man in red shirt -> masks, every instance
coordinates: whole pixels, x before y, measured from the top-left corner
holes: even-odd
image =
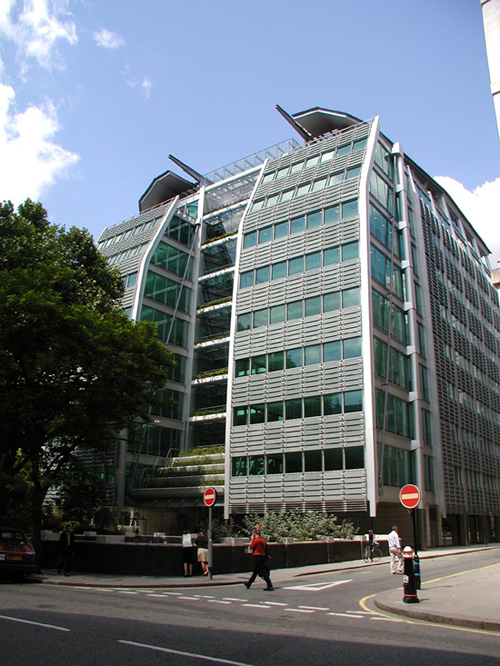
[[[254,564],[254,570],[249,580],[243,584],[249,589],[257,576],[258,575],[263,578],[267,585],[264,589],[266,591],[275,591],[271,581],[268,568],[266,564],[267,554],[267,545],[265,540],[261,537],[258,529],[253,529],[250,548],[253,552]]]

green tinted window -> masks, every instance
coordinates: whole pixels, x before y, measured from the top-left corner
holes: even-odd
[[[287,261],[283,261],[272,265],[272,280],[283,278],[287,276]]]
[[[362,446],[356,447],[348,447],[344,449],[345,457],[345,469],[360,469],[364,468],[364,450]]]
[[[250,313],[238,316],[237,323],[237,331],[241,331],[250,330],[251,328],[251,315]]]
[[[268,310],[266,309],[254,312],[253,324],[254,328],[265,326],[268,324]]]
[[[269,282],[270,276],[270,268],[271,267],[268,266],[257,269],[255,273],[255,284],[259,284]]]
[[[248,271],[246,272],[241,274],[240,279],[240,287],[241,289],[253,286],[254,277],[253,272],[254,271]]]
[[[302,216],[301,217],[295,218],[291,220],[290,225],[290,233],[293,234],[298,233],[304,231],[305,227],[305,218],[306,217]]]
[[[287,309],[287,319],[288,321],[304,317],[303,316],[303,301],[296,301],[288,304]]]
[[[342,260],[347,261],[359,257],[359,244],[358,241],[342,245]]]
[[[337,248],[333,248],[323,251],[323,262],[324,266],[336,264],[340,262],[340,247],[335,247]]]
[[[272,240],[273,229],[272,225],[264,228],[259,231],[259,244],[268,242]]]
[[[284,370],[284,351],[280,351],[269,354],[268,358],[268,362],[269,372]]]
[[[267,421],[272,422],[283,421],[283,413],[284,415],[283,406],[283,401],[271,403],[267,404]]]
[[[317,364],[321,362],[321,345],[316,345],[305,347],[304,352],[304,365],[308,365]]]
[[[317,417],[321,416],[322,401],[320,396],[313,397],[309,397],[304,399],[304,418],[313,417]]]
[[[321,296],[313,297],[305,300],[305,316],[311,316],[321,314]]]
[[[361,356],[361,337],[354,338],[343,340],[343,358],[346,359],[353,358]]]
[[[235,365],[235,376],[238,377],[249,375],[250,359],[246,358],[247,359],[240,359],[236,360]]]
[[[244,240],[244,249],[249,248],[255,246],[257,242],[257,232],[252,232],[250,233],[245,235]]]
[[[341,359],[341,341],[336,341],[332,342],[323,344],[323,362],[340,361]]]
[[[234,426],[247,425],[248,419],[248,407],[238,407],[234,409],[233,418],[233,422]]]
[[[340,220],[340,205],[336,205],[336,206],[325,209],[324,214],[324,220],[325,224]]]
[[[283,456],[282,452],[278,454],[267,454],[267,474],[282,474],[284,471]]]
[[[302,418],[302,399],[295,399],[293,400],[289,400],[285,401],[285,411],[287,420],[300,419]]]
[[[289,276],[296,274],[302,273],[304,270],[304,257],[299,257],[294,259],[289,260],[289,265],[288,270]]]
[[[265,404],[258,404],[250,406],[250,424],[256,424],[265,422]]]
[[[256,356],[251,358],[251,375],[257,374],[261,374],[266,372],[266,355]]]
[[[286,473],[302,473],[302,452],[295,452],[293,453],[285,453],[285,467]]]
[[[275,306],[270,309],[270,324],[280,323],[285,321],[285,308],[284,304],[279,306]]]
[[[336,393],[323,396],[323,412],[325,416],[329,415],[340,414],[342,411],[342,393]]]
[[[288,350],[286,353],[286,365],[287,369],[298,367],[302,367],[303,363],[303,351],[301,347],[296,349]]]
[[[334,449],[328,449],[324,450],[324,467],[325,471],[335,471],[343,469],[343,452],[341,448],[336,448]]]
[[[288,222],[283,222],[285,223],[276,224],[274,228],[274,238],[277,239],[282,238],[288,235]]]
[[[304,454],[304,472],[322,472],[322,453],[319,449],[315,451],[306,451]]]
[[[265,456],[249,456],[249,475],[265,475]]]
[[[316,269],[321,268],[322,264],[322,255],[320,251],[315,253],[306,255],[306,271],[308,271]]]
[[[341,297],[340,292],[335,292],[337,293],[325,294],[323,297],[323,312],[328,312],[338,310],[341,308]]]
[[[313,213],[308,214],[307,219],[307,228],[310,229],[315,228],[322,225],[322,212],[318,211]]]
[[[342,293],[342,304],[343,308],[355,306],[360,304],[360,288],[354,288],[352,289],[344,290]]]
[[[362,411],[363,407],[362,397],[362,393],[361,389],[356,391],[349,391],[344,394],[344,411],[345,413],[357,411]]]
[[[247,476],[247,460],[246,455],[242,457],[232,457],[232,476]]]
[[[358,202],[357,200],[353,200],[342,204],[342,217],[347,218],[345,217],[353,216],[358,214]]]

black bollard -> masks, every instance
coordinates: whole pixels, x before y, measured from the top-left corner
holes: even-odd
[[[417,590],[421,589],[420,563],[418,555],[415,553],[413,560],[414,562],[414,568],[415,586]]]
[[[403,550],[404,566],[404,571],[403,586],[404,588],[403,603],[419,603],[416,591],[414,569],[413,550],[410,546],[406,546]]]

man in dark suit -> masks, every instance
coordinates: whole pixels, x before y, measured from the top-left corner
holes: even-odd
[[[74,535],[69,524],[61,534],[59,541],[61,552],[58,568],[58,573],[61,574],[62,567],[64,569],[65,576],[69,576],[71,557],[74,551]]]

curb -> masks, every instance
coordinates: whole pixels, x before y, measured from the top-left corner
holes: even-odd
[[[389,605],[379,600],[375,596],[374,603],[377,608],[388,613],[423,621],[444,625],[458,626],[492,632],[500,632],[500,623],[498,622],[477,620],[440,615],[440,614],[412,608],[400,608],[393,605]]]

